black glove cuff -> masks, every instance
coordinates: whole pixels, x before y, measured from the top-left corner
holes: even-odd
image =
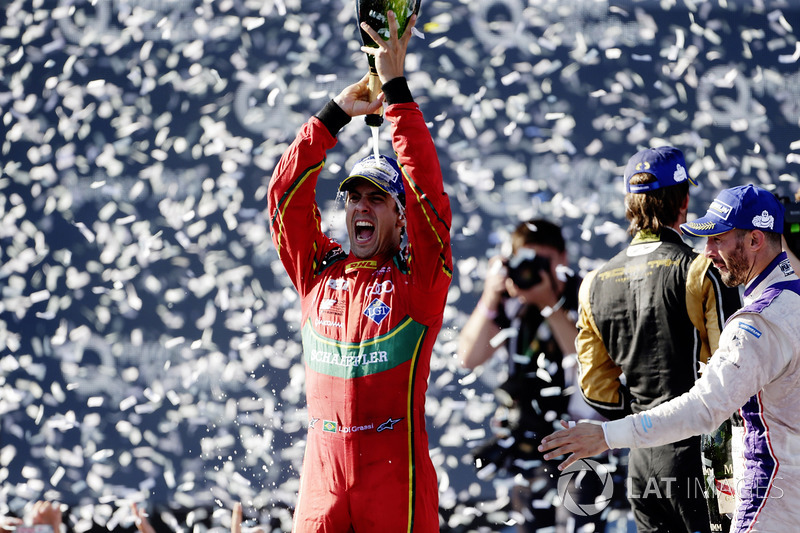
[[[405,77],[397,77],[383,84],[382,90],[385,96],[385,101],[387,105],[412,102],[414,101],[409,88]]]
[[[325,126],[331,134],[334,138],[342,128],[350,122],[351,118],[343,109],[331,99],[318,113],[316,116]]]

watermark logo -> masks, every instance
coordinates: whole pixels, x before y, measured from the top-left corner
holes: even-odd
[[[565,508],[574,514],[584,516],[593,516],[604,510],[610,504],[614,489],[612,476],[609,470],[603,465],[593,460],[584,459],[576,462],[563,471],[558,480],[557,489],[558,494],[562,501]],[[602,490],[600,495],[596,497],[594,503],[577,503],[568,489],[573,484],[580,489],[580,482],[587,475],[596,475],[602,483]]]

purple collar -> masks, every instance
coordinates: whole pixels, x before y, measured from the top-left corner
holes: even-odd
[[[781,262],[788,259],[786,252],[782,251],[771,262],[746,288],[744,292],[744,296],[747,297]]]

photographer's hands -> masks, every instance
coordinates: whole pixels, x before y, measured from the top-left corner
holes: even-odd
[[[465,368],[472,369],[487,361],[498,347],[491,342],[501,332],[500,328],[495,322],[505,289],[506,269],[501,257],[494,257],[489,261],[482,294],[475,308],[460,333],[458,342],[457,355],[461,364]]]
[[[550,270],[541,270],[541,281],[537,284],[527,289],[522,289],[515,284],[510,278],[506,278],[505,283],[505,289],[511,297],[519,298],[522,302],[534,305],[541,310],[548,308],[552,309],[557,305],[561,297],[555,281],[552,276]]]
[[[480,300],[480,305],[484,306],[490,313],[496,311],[506,290],[507,270],[500,255],[490,259],[484,284],[484,288]]]

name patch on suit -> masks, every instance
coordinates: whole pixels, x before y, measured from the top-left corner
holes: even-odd
[[[356,343],[349,343],[327,337],[314,330],[310,319],[303,330],[304,359],[310,370],[321,374],[348,379],[377,374],[394,368],[411,360],[415,353],[410,347],[419,347],[427,330],[425,326],[414,321],[407,316],[403,321],[390,331],[383,335]]]

